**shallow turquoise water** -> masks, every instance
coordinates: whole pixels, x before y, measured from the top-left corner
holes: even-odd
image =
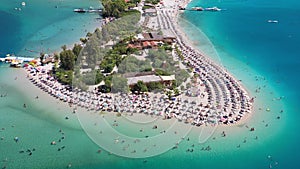
[[[271,144],[266,144],[256,153],[272,150],[276,152],[281,164],[278,168],[299,168],[299,164],[295,162],[300,159],[298,140],[300,135],[293,130],[299,127],[299,123],[295,120],[299,118],[299,108],[298,106],[300,93],[298,89],[300,83],[300,79],[298,75],[299,70],[299,59],[300,53],[298,49],[300,42],[300,17],[299,13],[300,9],[299,1],[290,0],[286,1],[279,0],[271,1],[253,1],[225,0],[221,1],[213,0],[195,0],[188,6],[201,6],[205,7],[212,6],[216,6],[227,10],[219,12],[204,12],[186,11],[182,16],[183,20],[186,20],[196,27],[201,29],[210,41],[215,50],[215,55],[211,58],[221,61],[224,67],[233,73],[238,78],[243,80],[245,86],[251,90],[266,85],[271,87],[272,97],[285,96],[282,101],[286,115],[285,124],[276,124],[285,132],[272,131],[278,137],[273,140]],[[191,26],[184,21],[182,24],[185,28],[187,34],[196,35],[195,29],[190,29]],[[265,106],[271,105],[264,95],[252,92],[256,97],[260,98]],[[194,41],[202,41],[206,37],[196,36],[191,36]],[[268,23],[267,20],[278,20],[279,24]],[[206,45],[206,49],[208,53],[213,50]],[[242,168],[251,168],[245,166]]]
[[[87,0],[83,1],[77,0],[66,0],[62,1],[58,0],[45,0],[41,1],[37,0],[28,0],[25,7],[20,6],[22,1],[1,0],[0,12],[1,28],[0,56],[4,56],[8,53],[12,53],[20,55],[33,56],[37,56],[41,52],[50,53],[59,50],[61,46],[65,44],[69,45],[75,42],[78,42],[80,37],[84,37],[88,31],[94,31],[95,26],[101,24],[97,20],[100,16],[96,14],[80,14],[72,12],[74,8],[88,8],[90,7],[99,8],[100,4],[98,0]],[[15,8],[20,8],[21,10],[15,10]],[[32,50],[34,52],[29,52],[28,50]]]
[[[243,80],[243,83],[252,94],[257,97],[255,117],[247,124],[255,127],[256,131],[252,133],[244,127],[235,127],[236,134],[229,135],[225,138],[220,137],[221,128],[214,136],[216,140],[210,139],[206,144],[197,144],[197,134],[190,134],[191,141],[185,140],[180,144],[179,148],[155,157],[144,159],[130,159],[110,155],[104,151],[100,154],[96,153],[99,148],[85,133],[72,113],[55,107],[40,106],[36,105],[34,99],[23,94],[23,88],[8,85],[14,82],[14,77],[6,66],[0,65],[0,94],[8,94],[8,97],[0,98],[0,128],[6,128],[0,131],[0,137],[4,137],[4,141],[0,141],[0,167],[15,168],[65,168],[71,162],[73,168],[95,169],[102,168],[121,168],[125,169],[138,168],[195,168],[208,169],[228,168],[232,169],[249,168],[269,168],[270,163],[275,168],[300,168],[298,163],[300,149],[297,143],[299,139],[297,120],[299,109],[295,104],[300,102],[298,98],[300,94],[297,88],[299,81],[297,74],[299,67],[297,44],[299,40],[299,2],[295,1],[263,1],[195,0],[190,6],[196,5],[203,6],[217,6],[228,10],[218,13],[197,13],[187,11],[182,18],[187,20],[203,31],[211,41],[216,50],[211,53],[213,58],[219,61],[239,79]],[[1,26],[1,36],[7,41],[1,41],[0,56],[10,53],[18,53],[26,55],[32,55],[32,53],[24,52],[24,48],[40,50],[58,50],[61,45],[74,42],[86,34],[85,30],[88,24],[94,21],[95,16],[73,14],[72,10],[80,3],[80,7],[96,6],[98,0],[82,1],[40,1],[36,0],[26,1],[28,6],[19,13],[13,9],[21,6],[19,1],[1,0],[1,21],[11,29]],[[200,45],[204,38],[197,32],[186,29],[189,36]],[[58,129],[62,129],[66,138],[55,146],[51,146],[50,142],[54,140],[58,141],[62,136]],[[19,153],[20,150],[25,150],[34,148],[37,150],[30,156],[26,153]],[[267,24],[267,19],[278,19],[280,24]],[[192,144],[196,144],[194,153],[185,152]],[[209,145],[213,148],[211,152],[201,151],[201,148]],[[264,89],[259,93],[255,93],[254,90],[260,86]],[[16,144],[13,138],[17,136],[21,139]],[[70,121],[64,120],[65,115],[71,116]],[[281,96],[286,96],[281,100],[272,100]],[[65,150],[57,151],[61,146],[66,146]],[[271,112],[265,112],[266,107],[271,107]],[[29,106],[25,111],[23,107],[25,102]],[[280,120],[275,119],[278,115],[282,116]],[[267,159],[268,155],[272,156],[273,160]],[[211,51],[207,45],[204,50]],[[284,109],[284,113],[279,113],[280,109]],[[242,143],[246,137],[248,143]],[[52,115],[55,113],[61,114],[61,116]],[[42,13],[44,17],[36,17]],[[80,21],[80,26],[74,26]],[[235,148],[240,144],[242,148]],[[127,130],[123,127],[120,131]],[[278,160],[278,165],[273,164]],[[58,10],[54,7],[58,4]],[[28,17],[35,13],[34,17]],[[40,7],[36,12],[36,7]],[[56,13],[59,9],[61,13]],[[269,126],[265,127],[266,122]],[[255,140],[256,135],[259,139]],[[48,13],[44,12],[46,8]]]

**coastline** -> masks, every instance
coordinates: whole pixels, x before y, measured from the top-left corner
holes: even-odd
[[[276,92],[272,85],[262,91],[256,92],[257,86],[261,86],[262,88],[266,87],[264,80],[259,83],[253,83],[250,81],[257,81],[257,78],[260,77],[264,79],[262,75],[258,72],[252,68],[245,64],[247,72],[252,72],[249,76],[253,76],[253,78],[247,77],[238,77],[244,80],[240,83],[239,84],[250,96],[255,98],[255,101],[252,107],[251,113],[244,116],[242,120],[235,124],[225,125],[221,125],[217,132],[221,133],[222,130],[232,134],[235,136],[241,135],[241,136],[250,131],[250,126],[255,126],[255,130],[263,130],[257,133],[260,137],[267,136],[260,132],[266,130],[270,122],[278,133],[283,132],[282,126],[286,125],[286,123],[279,122],[278,118],[287,118],[286,114],[282,114],[282,111],[288,109],[285,104],[283,104],[281,99],[280,93]],[[174,19],[173,23],[176,23],[177,29],[181,34],[184,40],[189,44],[196,50],[203,54],[200,47],[196,47],[196,45],[190,40],[188,36],[183,29],[179,24],[180,15],[185,11],[179,11],[174,13]],[[208,56],[205,57],[215,63],[221,64],[221,61],[214,58],[211,58]],[[273,107],[273,117],[270,117],[267,112],[270,107]],[[193,0],[188,0],[180,5],[186,7]],[[229,59],[234,63],[243,65],[243,63],[234,59]],[[229,71],[221,65],[220,67],[226,72],[230,72],[229,74],[233,75],[229,69]],[[268,138],[275,137],[275,131],[274,134],[268,134]],[[274,100],[278,100],[278,104],[274,105]],[[275,113],[274,110],[280,110],[280,113]],[[244,132],[242,128],[246,128],[246,132],[244,129]],[[246,88],[245,79],[247,84],[248,83]]]
[[[191,138],[191,142],[194,141],[195,145],[199,145],[199,147],[205,147],[209,146],[213,147],[213,152],[217,152],[221,154],[225,153],[228,151],[237,150],[236,146],[241,144],[243,148],[255,148],[260,147],[260,143],[255,141],[255,136],[258,135],[260,141],[266,141],[265,138],[272,134],[266,134],[258,133],[265,126],[259,126],[251,122],[248,127],[254,126],[258,132],[249,132],[250,128],[247,127],[249,120],[253,117],[252,111],[250,118],[244,116],[242,120],[236,125],[218,125],[218,128],[214,128],[213,126],[209,126],[193,127],[186,137],[185,141],[189,138]],[[92,111],[88,111],[84,108],[78,108],[77,111],[78,113],[74,115],[72,113],[73,110],[65,103],[59,100],[55,99],[33,85],[32,84],[28,86],[35,92],[38,93],[44,93],[45,97],[38,98],[45,104],[36,104],[44,110],[51,106],[51,109],[47,110],[46,114],[51,112],[54,118],[48,120],[50,121],[58,119],[59,123],[67,126],[71,125],[65,120],[66,115],[70,117],[71,121],[75,119],[76,123],[75,127],[81,131],[82,131],[82,126],[78,122],[82,117],[86,118],[85,122],[89,122],[96,119],[97,115]],[[139,133],[138,138],[142,138],[147,132],[147,135],[151,136],[151,132],[154,132],[154,130],[150,128],[155,124],[159,126],[159,131],[164,128],[166,128],[170,125],[169,121],[158,121],[151,123],[147,128],[142,126],[136,127],[126,126],[126,119],[120,119],[116,117],[112,112],[111,114],[107,114],[104,116],[109,116],[108,121],[111,126],[115,125],[113,124],[115,119],[121,127],[119,128],[114,128],[118,131],[124,134],[125,133],[130,136],[137,136],[133,133]],[[100,145],[98,141],[100,141],[99,138],[93,138],[93,134],[92,136],[87,133],[95,131],[102,125],[98,124],[94,126],[88,126],[92,128],[83,128],[83,129],[95,144]],[[175,153],[168,151],[167,156],[170,154],[173,156],[175,155],[179,157],[181,153],[190,148],[187,144],[183,142],[179,147],[181,149]],[[111,137],[107,144],[111,146],[115,146],[115,139],[118,137]],[[61,107],[60,111],[53,110],[52,107],[56,107],[58,105],[62,106]],[[200,149],[194,152],[193,156],[201,154],[202,151]],[[221,135],[224,130],[227,135],[226,137],[222,137]],[[35,94],[30,96],[34,101]],[[142,150],[145,148],[140,146],[138,150]],[[257,122],[261,120],[255,116]],[[97,150],[97,146],[94,145],[93,148]],[[138,131],[143,127],[143,132]],[[242,143],[247,139],[247,144]],[[198,139],[204,143],[197,142]],[[48,103],[48,99],[53,100]],[[42,118],[47,119],[47,115]],[[178,130],[185,130],[185,128],[182,128]],[[200,140],[199,132],[202,136]],[[205,140],[206,136],[208,136],[208,140]],[[271,127],[268,131],[272,132]],[[107,158],[113,158],[108,155]],[[221,145],[229,145],[227,146],[220,146]],[[109,149],[104,149],[107,150],[109,153]],[[146,115],[140,115],[146,117]],[[145,120],[149,122],[149,119]],[[90,125],[94,125],[92,122]],[[124,127],[124,130],[120,129]],[[152,133],[154,135],[158,133]],[[25,78],[29,83],[31,83]],[[214,141],[216,139],[219,141]],[[13,80],[13,77],[10,78]],[[174,121],[174,117],[172,120]]]
[[[95,113],[89,112],[89,110],[85,111],[87,110],[79,108],[77,110],[79,114],[84,115],[80,117],[82,118],[78,118],[78,120],[83,119],[86,117],[88,120],[91,116],[93,120],[94,118]],[[94,135],[94,131],[90,131],[94,129],[92,128],[85,129],[86,126],[82,126],[82,123],[81,125],[87,133],[90,138],[96,143],[99,145],[99,142],[95,141],[96,140],[92,138],[96,135]],[[214,132],[211,132],[211,127],[207,127],[209,128],[202,126],[204,127],[202,127],[198,129],[200,130],[196,129],[196,133],[199,133],[199,130],[203,131],[203,128],[206,128],[207,131],[205,131],[208,137],[208,139],[210,138],[211,134],[214,134]],[[179,132],[183,132],[183,134],[189,134],[189,130],[186,130],[186,128],[179,128],[181,129],[176,129],[175,133]],[[163,126],[166,125],[165,121],[158,122],[159,126]],[[106,150],[111,151],[117,151],[115,150],[110,150],[109,147],[106,147]],[[61,104],[67,107],[68,107],[68,104],[65,103]],[[168,148],[164,151],[168,151],[168,150],[173,147],[166,147]],[[196,127],[188,126],[189,129],[194,128]],[[179,127],[184,123],[179,123],[179,124],[177,127],[179,126]],[[184,138],[185,136],[178,135],[181,139],[181,137]],[[172,144],[168,146],[175,146]],[[88,133],[91,132],[92,132],[92,135]],[[123,154],[119,154],[119,155],[124,156]],[[42,91],[38,89],[40,92],[44,92]],[[57,101],[59,102],[63,102],[59,100]],[[141,154],[135,154],[140,156]],[[49,99],[45,98],[45,100],[47,100]],[[87,124],[87,120],[85,123],[86,123],[85,125]],[[120,122],[122,123],[122,119]],[[58,99],[55,99],[53,100],[57,100]],[[60,115],[57,116],[61,116],[61,113]],[[49,94],[48,97],[50,97]],[[72,112],[70,110],[68,111]],[[44,96],[46,97],[48,96]],[[67,108],[69,109],[71,108]],[[221,126],[223,126],[222,124]],[[221,130],[223,130],[222,128]],[[143,157],[145,156],[141,156]],[[154,152],[154,149],[153,150]]]
[[[243,97],[244,97],[244,93],[245,94],[246,100],[246,104],[248,104],[249,100],[247,101],[248,97],[245,93],[249,93],[245,89],[245,88],[241,86],[241,84],[224,69],[219,65],[210,60],[210,58],[206,56],[200,51],[200,55],[201,59],[208,63],[206,63],[206,64],[211,66],[223,73],[225,73],[225,77],[233,81],[232,83],[236,83],[236,87],[239,88],[240,91]],[[179,12],[178,8],[175,7],[174,10],[166,11],[174,14],[175,19],[174,30],[179,36],[179,44],[182,43],[187,43],[191,51],[195,51],[199,52],[199,50],[197,50],[190,46],[191,44],[189,43],[191,43],[179,27],[178,22]],[[236,120],[236,123],[230,124],[226,123],[226,125],[233,125],[237,124],[238,125],[241,123],[245,123],[249,117],[252,111],[250,106],[249,105],[250,108],[245,115],[243,112],[242,114],[244,114],[239,120]],[[38,79],[33,79],[33,83],[38,83],[39,87],[41,87],[56,97],[59,98],[57,92],[56,94],[49,91],[51,89],[48,89],[49,87],[46,87],[47,89],[45,89],[42,84],[39,84],[40,83]],[[167,8],[171,8],[174,7],[174,2],[170,1],[166,1],[165,5],[163,5]],[[63,100],[61,96],[60,95],[60,100],[62,100],[66,101],[70,103],[73,103],[73,99],[69,98],[66,99],[67,96],[63,96]],[[182,6],[187,6],[190,1],[189,0],[185,1],[184,1]],[[80,103],[79,106],[86,107],[88,105],[83,105],[86,103]],[[92,110],[96,109],[97,110],[100,108],[92,106],[91,109]],[[164,9],[158,12],[164,13]],[[45,77],[40,77],[40,79],[43,79],[47,77]],[[218,125],[223,125],[223,123],[219,123]],[[169,115],[168,113],[168,116],[175,116],[173,115]],[[171,22],[168,19],[167,22]],[[30,74],[31,78],[32,80],[32,74],[31,76]],[[46,84],[46,86],[49,85],[49,84]],[[59,95],[63,94],[59,92],[60,93]],[[226,84],[222,84],[220,85],[224,85]],[[245,117],[243,116],[247,116],[247,118]],[[244,102],[244,99],[243,101],[240,102]],[[33,76],[35,76],[34,73]],[[103,97],[107,97],[107,96],[105,96]],[[113,97],[117,97],[115,96],[113,96]],[[49,83],[51,84],[52,82]]]
[[[232,77],[246,93],[248,93],[250,97],[253,97],[251,92],[240,82],[230,73],[221,65],[222,63],[218,61],[211,58],[205,54],[204,53],[201,49],[197,48],[194,44],[186,34],[179,24],[179,20],[181,16],[180,15],[186,10],[180,10],[179,7],[181,7],[186,8],[192,1],[193,0],[176,1],[168,0],[164,0],[166,8],[170,9],[169,13],[174,16],[170,18],[174,20],[170,22],[174,23],[175,29],[175,31],[178,31],[178,33],[183,42],[188,45],[191,49],[196,51],[199,52],[202,57],[206,59],[208,63],[213,64],[217,66],[224,72],[228,73],[228,75]],[[241,120],[234,124],[225,125],[221,124],[223,126],[238,126],[242,124],[245,124],[252,118],[254,111],[252,106],[251,113],[246,114]],[[254,106],[255,104],[251,105]]]
[[[33,106],[41,109],[46,111],[45,114],[45,118],[48,117],[50,112],[53,120],[58,122],[63,125],[70,127],[70,123],[66,124],[65,116],[67,116],[73,121],[71,124],[72,128],[76,128],[76,130],[82,130],[81,127],[82,127],[78,122],[84,115],[87,119],[94,120],[97,114],[93,113],[95,111],[88,111],[84,108],[78,108],[76,115],[72,113],[73,110],[68,104],[61,101],[50,96],[41,90],[36,88],[26,77],[26,73],[24,69],[12,69],[12,75],[18,75],[17,83],[22,83],[25,88],[27,89],[24,94],[26,95],[29,100],[34,100],[38,101]],[[213,140],[214,137],[219,137],[219,135],[223,130],[230,135],[228,139],[236,138],[238,136],[245,135],[249,135],[251,132],[247,128],[245,132],[245,125],[247,125],[247,121],[245,124],[239,122],[239,125],[220,125],[209,139],[209,140]],[[205,126],[197,127],[189,126],[193,128],[190,134],[189,132],[189,137],[196,138],[201,131],[206,132],[209,136],[214,127],[212,126]],[[167,128],[170,126],[170,122],[163,120],[155,121],[155,115],[154,118],[150,117],[150,122],[152,118],[154,123],[150,123],[148,128],[139,125],[139,127],[144,128],[146,133],[149,131],[151,132],[152,130],[150,126],[152,126],[155,124],[159,126],[160,130],[163,128]],[[107,115],[112,126],[114,123],[114,119],[117,119],[117,122],[122,126],[127,123],[123,123],[128,119],[121,119],[116,117],[114,112],[113,114],[107,113],[105,115],[106,117]],[[91,126],[91,128],[84,129],[87,130],[93,131],[99,129],[99,124],[96,126]],[[135,132],[139,133],[140,128],[135,129],[131,126],[130,128],[131,132]],[[16,85],[15,77],[11,76],[11,81]],[[129,132],[128,128],[124,127],[124,132]],[[147,117],[146,121],[149,121],[149,116],[141,115],[142,116]],[[39,96],[39,99],[33,99],[37,96]],[[21,89],[20,86],[15,86]],[[98,142],[94,140],[97,145]],[[84,122],[88,122],[86,119]],[[183,127],[181,130],[185,130]],[[173,121],[177,119],[173,119]],[[209,141],[211,145],[212,143]],[[90,124],[93,125],[93,123]]]
[[[99,142],[101,139],[89,134],[98,131],[103,124],[96,120],[103,115],[101,115],[92,111],[88,111],[84,108],[78,108],[76,114],[72,113],[73,110],[68,104],[61,101],[50,96],[41,90],[36,88],[28,79],[26,76],[26,72],[22,69],[10,69],[10,79],[7,79],[12,86],[16,89],[21,90],[18,92],[22,92],[26,98],[27,109],[30,109],[30,107],[34,107],[35,109],[39,110],[41,118],[50,121],[55,122],[55,124],[61,126],[66,126],[63,128],[70,128],[73,130],[83,130],[88,133],[87,135],[93,140],[95,144],[100,145]],[[118,131],[129,136],[140,138],[142,139],[145,135],[154,136],[158,134],[163,130],[167,130],[171,126],[177,121],[176,119],[164,120],[160,118],[156,121],[156,116],[152,117],[144,115],[133,115],[137,117],[126,116],[131,120],[145,120],[147,124],[137,124],[129,126],[126,125],[126,121],[129,119],[118,118],[114,113],[106,113],[105,116],[108,122],[113,126],[115,119],[119,125],[124,127],[124,129],[115,127],[116,131]],[[177,136],[175,135],[167,134],[171,139],[171,135],[174,139],[174,143],[169,146],[173,146],[177,140],[181,140],[180,132],[185,133],[187,129],[191,129],[193,131],[187,133],[191,138],[199,134],[200,131],[204,131],[209,136],[211,131],[211,126],[196,127],[179,122],[172,131],[176,130],[178,132]],[[112,139],[107,144],[111,146],[115,145],[113,140],[117,137],[109,136],[108,139]],[[227,132],[223,126],[217,129],[218,132],[214,133],[215,136],[224,130]],[[153,130],[152,127],[153,125],[157,125],[160,130]],[[97,125],[93,125],[95,120],[97,121]],[[157,143],[158,143],[164,140],[159,139]],[[141,128],[145,131],[139,132]],[[26,88],[27,90],[22,90],[22,88]],[[67,120],[64,118],[66,117],[70,118]],[[167,147],[166,151],[167,150],[172,147]],[[18,105],[16,106],[20,107],[23,105]],[[138,149],[142,149],[145,147],[141,147]],[[22,86],[17,85],[22,83]],[[80,124],[80,119],[83,124]],[[37,95],[39,98],[35,99]],[[136,128],[136,125],[140,127]],[[151,144],[155,144],[152,141]],[[144,117],[142,119],[139,117]],[[131,140],[134,141],[135,138]],[[17,80],[13,79],[17,78]]]
[[[2,167],[13,168],[67,168],[71,163],[73,168],[79,169],[113,168],[123,169],[142,168],[148,169],[159,168],[192,168],[196,166],[215,168],[232,168],[236,169],[245,168],[293,168],[298,157],[297,151],[291,158],[289,154],[299,148],[297,142],[299,138],[294,129],[298,127],[297,119],[294,115],[296,108],[290,105],[291,98],[286,91],[280,91],[277,87],[283,84],[284,80],[277,83],[270,80],[268,75],[262,76],[260,71],[249,68],[244,62],[228,58],[225,63],[225,67],[235,79],[242,79],[241,84],[250,95],[255,97],[255,102],[252,107],[252,111],[235,124],[231,125],[219,125],[215,128],[210,126],[193,127],[186,137],[179,144],[177,149],[171,149],[167,152],[155,157],[139,159],[123,158],[99,146],[98,140],[89,135],[86,131],[98,133],[102,125],[91,123],[91,128],[83,128],[79,121],[83,117],[86,122],[92,122],[99,116],[104,115],[110,125],[120,133],[133,137],[142,138],[146,136],[152,137],[167,129],[175,119],[163,120],[159,117],[140,114],[132,116],[128,113],[118,118],[115,113],[102,113],[91,111],[78,107],[76,114],[72,113],[73,109],[68,104],[53,97],[39,89],[27,79],[25,69],[8,69],[3,71],[0,89],[1,95],[8,91],[8,97],[1,98],[1,115],[0,146],[5,148],[0,155],[0,159],[3,159]],[[122,138],[114,137],[105,132],[102,136],[112,137],[107,145],[118,146],[122,143]],[[30,148],[37,148],[31,157],[26,153],[22,154],[18,152]],[[66,134],[66,141],[58,143],[61,128]],[[230,62],[234,65],[239,65],[241,69],[229,66],[226,62]],[[66,145],[66,150],[57,151],[62,145]],[[20,142],[16,144],[13,138],[19,136]],[[138,147],[137,151],[144,151],[146,147]],[[53,146],[49,143],[55,140],[58,144]],[[173,141],[171,137],[160,142]],[[13,91],[6,89],[11,83]],[[152,129],[153,125],[158,125],[158,130]],[[185,36],[189,37],[190,32],[186,30]],[[210,151],[202,150],[208,147],[212,147]],[[27,105],[27,109],[23,109],[23,102]],[[258,92],[254,91],[259,87],[263,88]],[[250,131],[250,127],[255,127],[255,131]],[[222,132],[226,132],[226,137],[222,137]],[[195,43],[187,43],[196,47]],[[222,54],[222,62],[226,59]],[[138,119],[146,123],[141,124]],[[16,113],[15,108],[21,112]],[[292,101],[297,102],[297,97]],[[120,126],[112,126],[116,123]],[[263,80],[264,76],[268,80]],[[192,148],[193,153],[189,152]],[[235,73],[239,71],[244,73]],[[181,31],[185,32],[182,27]],[[208,134],[209,138],[205,139]],[[133,154],[130,149],[129,153]],[[276,118],[280,116],[280,120]]]
[[[68,126],[73,128],[76,129],[81,129],[79,124],[77,123],[76,125],[76,120],[74,121],[73,122],[75,116],[76,118],[76,115],[72,114],[72,110],[67,103],[62,102],[50,96],[46,93],[40,90],[37,90],[36,86],[31,82],[28,79],[26,71],[23,69],[11,69],[7,72],[7,74],[10,78],[6,79],[4,83],[8,84],[16,90],[21,93],[22,93],[25,98],[24,105],[25,103],[28,108],[33,108],[39,110],[45,114],[39,114],[41,115],[51,119],[50,121],[54,121],[59,123],[62,125],[66,124],[65,123],[65,119],[63,118],[69,116],[73,119],[71,124],[71,126],[69,122]],[[26,103],[28,102],[28,106]],[[23,85],[18,85],[21,84]],[[23,89],[25,88],[26,90]]]
[[[93,32],[101,23],[100,16],[97,14],[92,14],[88,13],[84,14],[80,14],[73,12],[74,8],[82,7],[87,8],[90,6],[96,8],[101,7],[101,2],[98,0],[91,0],[87,1],[75,0],[55,1],[47,0],[43,2],[37,0],[33,0],[25,6],[20,7],[20,11],[13,8],[21,6],[21,2],[8,2],[8,0],[4,0],[3,5],[3,11],[10,13],[10,15],[14,20],[11,22],[4,22],[5,25],[17,27],[15,28],[10,28],[15,31],[12,35],[6,34],[2,36],[4,39],[9,36],[14,40],[12,45],[8,46],[2,43],[4,47],[1,51],[1,57],[9,53],[19,56],[34,57],[38,57],[40,52],[51,54],[54,52],[59,52],[62,45],[67,45],[69,46],[79,42],[80,38],[85,36],[88,31]],[[38,14],[38,16],[33,17],[31,16]],[[18,33],[18,36],[14,35]]]

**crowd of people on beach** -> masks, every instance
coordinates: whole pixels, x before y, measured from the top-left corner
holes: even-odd
[[[200,79],[204,82],[208,96],[208,104],[205,105],[188,99],[177,98],[176,100],[169,100],[169,98],[162,94],[146,93],[142,94],[126,93],[119,93],[115,94],[109,93],[101,93],[96,90],[90,91],[81,91],[81,90],[67,85],[63,85],[57,81],[54,77],[50,76],[50,70],[39,69],[29,66],[26,69],[28,73],[28,78],[37,86],[54,97],[65,102],[67,102],[71,105],[74,105],[74,111],[76,111],[76,106],[87,108],[89,110],[114,112],[139,113],[154,115],[160,115],[166,118],[174,117],[181,121],[184,121],[195,125],[225,123],[224,124],[234,123],[240,119],[244,114],[250,111],[250,104],[246,102],[249,100],[246,94],[241,90],[236,82],[228,76],[213,76],[215,72],[212,71],[200,74]],[[212,77],[224,80],[222,81],[229,80],[226,84],[217,83],[215,84]],[[220,106],[215,107],[215,103],[223,104],[226,107],[222,111]],[[220,94],[218,87],[222,87],[222,91]],[[211,81],[206,79],[210,77]],[[227,94],[225,89],[228,89]]]
[[[186,44],[186,39],[176,26],[176,20],[172,20],[172,18],[177,18],[169,15],[176,15],[176,9],[168,8],[170,9],[161,10],[159,13],[159,17],[167,27],[173,31],[177,38],[177,44],[181,52],[184,59],[183,62],[194,70],[194,73],[198,75],[200,82],[200,84],[205,85],[205,91],[208,95],[208,103],[210,110],[214,112],[213,114],[219,117],[222,116],[218,120],[224,124],[230,124],[240,120],[244,115],[251,112],[251,109],[254,98],[250,98],[247,93],[239,83],[236,79],[235,79],[221,67],[211,61],[201,53],[193,48],[188,44]],[[162,26],[162,30],[165,26]]]
[[[186,43],[184,38],[177,28],[174,21],[170,15],[174,15],[178,9],[168,8],[160,8],[158,14],[158,18],[160,18],[162,29],[166,28],[172,31],[177,36],[176,43],[182,53],[183,58],[182,62],[186,65],[193,69],[198,81],[197,85],[203,85],[206,89],[202,93],[202,98],[205,94],[207,100],[202,102],[200,98],[194,100],[187,97],[181,97],[171,100],[163,94],[145,93],[141,94],[129,93],[101,93],[96,89],[92,91],[82,91],[77,88],[59,83],[54,77],[50,76],[51,69],[45,69],[42,67],[38,69],[28,65],[26,69],[28,73],[28,78],[37,86],[54,97],[68,103],[74,107],[74,113],[77,106],[86,108],[95,111],[103,111],[125,113],[141,113],[151,115],[163,116],[165,118],[170,118],[174,117],[181,121],[199,126],[210,124],[233,124],[240,120],[245,115],[251,112],[253,99],[248,96],[246,91],[242,88],[238,81],[234,78],[222,68],[211,61],[199,52]]]

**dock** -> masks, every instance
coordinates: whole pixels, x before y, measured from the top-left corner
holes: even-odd
[[[33,58],[27,57],[23,57],[11,56],[9,55],[4,58],[0,58],[0,62],[4,62],[9,63],[15,62],[17,61],[22,63],[25,62],[29,62],[35,59]]]

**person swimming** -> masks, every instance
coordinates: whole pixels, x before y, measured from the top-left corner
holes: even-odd
[[[15,137],[14,140],[16,143],[20,140],[19,139],[18,137]]]

